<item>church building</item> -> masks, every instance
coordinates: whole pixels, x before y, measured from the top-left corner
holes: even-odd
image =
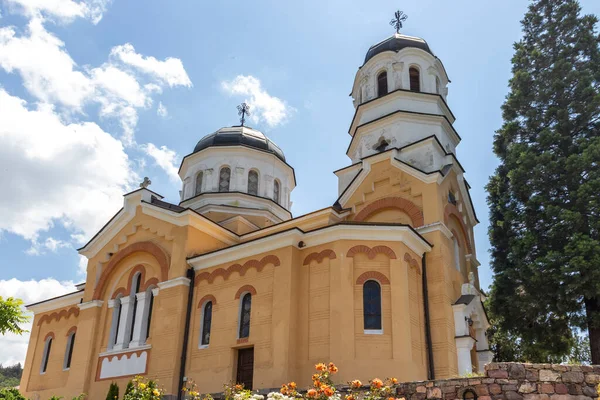
[[[157,381],[167,394],[177,397],[185,380],[192,379],[203,393],[221,391],[223,383],[238,382],[252,389],[277,388],[288,380],[307,388],[316,363],[332,361],[340,368],[334,382],[342,384],[350,380],[395,377],[402,381],[450,378],[482,370],[492,357],[485,334],[489,326],[483,305],[485,294],[480,291],[473,228],[478,222],[456,150],[461,138],[453,126],[455,118],[447,103],[449,76],[425,40],[398,33],[370,47],[352,85],[351,95],[355,112],[348,131],[347,166],[336,171],[338,198],[332,206],[293,218],[290,197],[296,185],[295,173],[281,149],[262,132],[243,125],[222,128],[200,139],[178,170],[182,182],[179,204],[170,204],[145,184],[125,195],[122,209],[78,252],[88,258],[86,281],[75,292],[27,306],[35,315],[20,389],[27,398],[44,400],[54,395],[70,398],[85,392],[91,400],[105,399],[110,382],[117,382],[123,394],[127,382],[137,374]]]

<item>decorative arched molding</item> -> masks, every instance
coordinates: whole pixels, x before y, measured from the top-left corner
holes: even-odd
[[[354,221],[361,222],[365,220],[370,216],[385,209],[397,209],[406,213],[412,221],[414,227],[419,227],[424,225],[424,219],[422,211],[412,202],[401,197],[388,197],[374,201],[364,208],[354,217]]]
[[[410,266],[416,269],[417,272],[420,273],[420,266],[417,260],[412,257],[409,253],[405,253],[404,257],[404,261],[406,261],[409,265]]]
[[[147,291],[151,286],[157,287],[159,280],[156,278],[150,278],[150,279],[141,285],[140,291]]]
[[[145,252],[150,254],[157,260],[161,273],[160,281],[164,281],[168,280],[169,258],[167,254],[157,245],[149,241],[135,243],[130,245],[120,251],[113,256],[102,273],[93,294],[93,299],[97,301],[101,297],[108,280],[114,269],[123,259],[137,252]]]
[[[451,218],[454,218],[457,222],[462,233],[464,237],[464,241],[466,245],[467,252],[470,254],[472,253],[472,248],[466,226],[465,225],[458,209],[454,204],[449,203],[445,205],[444,214],[444,221],[447,226]]]
[[[209,301],[211,301],[215,306],[217,303],[216,298],[212,295],[208,294],[201,298],[198,304],[197,308],[201,308],[203,305]]]
[[[46,334],[44,338],[44,342],[46,342],[49,338],[53,340],[55,339],[55,335],[54,332],[50,332]]]
[[[456,239],[457,243],[458,246],[461,247],[461,241],[459,236],[457,232],[453,229],[451,229],[451,232],[454,238]]]
[[[387,255],[391,259],[397,259],[396,255],[392,249],[386,246],[381,245],[370,248],[364,245],[357,245],[348,250],[347,257],[353,257],[357,254],[362,253],[366,253],[369,259],[373,259],[378,254],[383,254]]]
[[[232,273],[237,272],[243,277],[249,269],[256,268],[257,272],[261,272],[267,264],[272,264],[276,267],[281,265],[279,258],[273,255],[268,255],[259,260],[249,260],[242,265],[238,264],[234,264],[228,267],[227,269],[219,268],[211,272],[203,272],[196,275],[195,286],[196,286],[203,280],[209,281],[207,283],[212,283],[217,277],[221,276],[225,281],[230,277]]]
[[[362,285],[369,280],[373,280],[377,281],[380,285],[389,285],[390,283],[389,279],[383,274],[379,272],[375,271],[367,271],[369,272],[365,272],[358,277],[356,281],[357,286],[358,285]]]
[[[312,261],[316,260],[318,262],[316,263],[321,263],[325,258],[329,258],[330,260],[335,259],[336,259],[336,255],[334,251],[330,249],[325,249],[318,253],[314,252],[308,255],[304,260],[303,265],[309,265]]]
[[[53,320],[59,321],[63,317],[66,319],[73,315],[78,318],[79,314],[79,307],[72,307],[67,310],[65,309],[58,312],[54,312],[50,314],[46,314],[41,317],[38,321],[37,325],[39,326],[45,322],[49,323]]]
[[[256,295],[257,292],[255,288],[251,285],[245,285],[241,287],[240,287],[237,292],[235,296],[235,299],[240,299],[240,298],[243,293],[249,293],[253,296]]]
[[[149,287],[153,286],[157,286],[159,282],[158,278],[154,277],[146,280],[146,270],[144,266],[140,264],[134,267],[129,274],[127,281],[127,288],[121,287],[116,289],[110,298],[113,300],[119,296],[125,296],[131,293],[131,286],[133,282],[133,278],[138,272],[140,275],[140,292],[145,292]]]
[[[77,328],[78,327],[74,326],[72,327],[68,330],[68,331],[66,335],[67,337],[71,335],[72,334],[76,333],[77,329]]]

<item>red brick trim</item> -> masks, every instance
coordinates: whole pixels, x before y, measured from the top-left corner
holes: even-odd
[[[453,229],[451,229],[451,233],[452,233],[454,238],[456,238],[458,246],[461,247],[461,243],[460,238],[457,232]]]
[[[255,294],[256,296],[257,292],[255,288],[251,285],[245,285],[241,287],[240,287],[237,292],[235,296],[235,299],[240,299],[240,298],[242,294],[243,293],[247,292],[254,296]]]
[[[374,201],[364,208],[354,217],[354,221],[363,221],[373,214],[382,210],[391,208],[398,209],[407,213],[411,220],[414,228],[424,225],[424,219],[422,211],[412,202],[401,197],[387,197]]]
[[[216,298],[212,295],[208,294],[210,295],[205,295],[205,296],[201,298],[198,304],[197,308],[201,308],[206,302],[211,301],[213,304],[213,306],[217,304]]]
[[[383,274],[379,272],[375,271],[367,271],[369,272],[365,272],[358,277],[356,281],[357,286],[358,285],[362,285],[369,280],[375,280],[379,282],[381,284],[389,285],[390,283],[389,279]]]
[[[122,296],[126,296],[128,292],[127,293],[126,288],[122,287],[121,287],[116,290],[115,291],[111,297],[112,300],[116,299],[119,295]]]
[[[152,278],[147,281],[141,286],[140,291],[143,292],[147,291],[151,286],[157,286],[159,282],[160,281],[156,278]]]
[[[62,310],[58,312],[54,312],[50,314],[46,314],[41,317],[38,321],[37,325],[39,326],[45,322],[50,323],[55,318],[57,322],[62,318],[68,319],[72,315],[78,318],[80,309],[77,307],[70,307],[72,308]]]
[[[321,263],[326,257],[330,259],[336,259],[336,255],[334,251],[330,249],[325,249],[318,253],[314,252],[308,255],[304,260],[303,265],[308,265],[314,260],[318,261],[317,262],[317,263]]]
[[[471,254],[472,252],[472,247],[467,233],[467,229],[465,225],[458,209],[454,204],[449,203],[445,205],[444,214],[444,222],[448,225],[451,218],[453,218],[458,224],[462,232],[468,253]]]
[[[206,280],[209,283],[213,283],[215,279],[219,276],[226,280],[230,277],[233,272],[238,272],[240,276],[244,276],[250,268],[256,268],[257,272],[261,272],[267,264],[272,264],[276,267],[281,265],[279,258],[274,255],[267,255],[259,261],[254,259],[246,262],[242,265],[238,264],[233,264],[226,269],[222,268],[219,268],[211,272],[203,272],[196,275],[195,286],[197,286],[202,280]]]
[[[241,339],[237,339],[237,344],[242,344],[247,343],[249,342],[249,338],[239,338]]]
[[[77,328],[78,327],[74,326],[70,328],[66,335],[67,337],[72,333],[76,333],[77,329]]]
[[[140,264],[134,267],[130,273],[128,277],[127,288],[121,287],[115,290],[110,298],[114,300],[120,295],[125,296],[129,293],[131,293],[131,288],[133,280],[134,275],[139,272],[141,281],[140,282],[140,292],[145,292],[151,285],[157,286],[160,281],[156,278],[151,278],[146,281],[146,270],[144,266]]]
[[[161,276],[160,281],[164,281],[168,280],[169,258],[165,251],[153,242],[147,241],[132,244],[113,255],[111,259],[102,273],[93,294],[93,299],[100,299],[102,295],[108,280],[114,269],[123,259],[137,252],[145,252],[150,254],[155,258],[159,265],[161,272]]]
[[[405,261],[410,265],[408,266],[415,268],[419,274],[420,272],[420,267],[418,261],[411,257],[412,256],[408,253],[405,253],[404,257],[404,261]]]
[[[391,259],[397,259],[396,255],[392,249],[386,246],[381,245],[370,248],[364,245],[357,245],[348,250],[347,257],[353,257],[357,254],[362,253],[366,253],[369,259],[373,259],[378,254],[383,254],[387,255]]]
[[[44,342],[46,342],[47,339],[50,338],[53,340],[55,339],[55,334],[53,332],[49,332],[44,338]]]

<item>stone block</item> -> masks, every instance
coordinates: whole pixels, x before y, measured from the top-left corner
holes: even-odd
[[[427,399],[441,399],[442,397],[442,392],[440,388],[438,387],[431,387],[427,389]]]
[[[509,384],[509,380],[507,379],[498,379],[497,378],[496,383],[501,384]]]
[[[507,400],[523,400],[523,396],[516,392],[516,391],[509,390],[504,393]]]
[[[549,394],[553,394],[554,392],[554,385],[550,383],[543,383],[539,385],[539,391],[542,393]]]
[[[585,372],[593,372],[594,370],[592,366],[582,365],[581,368],[582,371]]]
[[[596,384],[600,383],[600,375],[596,374],[586,374],[585,377],[585,382],[589,384]]]
[[[562,373],[562,381],[565,383],[582,383],[584,380],[584,375],[582,372],[578,371],[571,371],[567,372]]]
[[[457,393],[455,392],[451,392],[449,393],[445,393],[444,395],[444,399],[447,400],[452,400],[457,398]]]
[[[568,370],[568,367],[563,365],[557,364],[552,364],[552,369],[556,371],[565,372]]]
[[[434,383],[435,382],[427,382],[426,385],[427,388],[433,387]]]
[[[543,369],[539,371],[539,380],[545,382],[555,382],[560,378],[560,374],[551,370]]]
[[[535,369],[527,369],[526,371],[526,375],[525,379],[529,381],[538,381],[539,379],[539,371]]]
[[[506,400],[506,398],[504,394],[498,394],[500,395],[496,395],[492,396],[492,399],[495,400]]]
[[[469,385],[474,386],[479,385],[483,382],[479,379],[469,379],[468,382]]]
[[[419,386],[417,386],[416,391],[418,393],[426,393],[426,387],[421,385]]]
[[[484,378],[483,380],[482,378],[482,383],[487,384],[491,384],[495,383],[495,379],[491,378]]]
[[[577,365],[572,365],[568,367],[571,369],[569,370],[574,371],[582,371],[581,366]]]
[[[497,395],[502,393],[502,389],[500,385],[495,383],[488,386],[488,391],[493,395]]]
[[[482,396],[489,396],[489,392],[488,387],[489,386],[480,384],[475,387],[475,390],[479,399]]]
[[[506,385],[502,385],[502,389],[504,392],[511,391],[516,391],[518,390],[518,386],[516,385],[512,385],[508,384]]]
[[[491,400],[493,399],[489,396],[486,395],[478,397],[478,400]]]
[[[596,388],[592,386],[587,386],[587,385],[582,387],[582,394],[586,396],[594,398],[598,397],[598,394]]]
[[[524,383],[520,385],[518,392],[521,393],[529,394],[537,391],[537,384],[529,382],[524,382]]]
[[[555,386],[555,393],[558,394],[568,394],[568,389],[566,385],[561,383],[557,383]]]
[[[527,394],[524,396],[524,400],[549,400],[549,396],[546,394]]]
[[[443,393],[456,393],[456,386],[454,385],[443,385],[441,388]]]
[[[575,384],[567,384],[568,393],[571,395],[581,395],[582,393],[581,385]]]
[[[525,379],[526,375],[526,370],[524,365],[522,364],[510,364],[508,370],[510,379]]]
[[[488,377],[498,379],[508,379],[509,375],[508,371],[499,369],[497,370],[489,370],[488,373]]]

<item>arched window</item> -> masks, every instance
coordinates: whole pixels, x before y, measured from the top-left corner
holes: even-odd
[[[258,189],[259,181],[258,172],[254,170],[250,170],[248,174],[248,194],[254,195],[257,196],[258,194]]]
[[[273,199],[276,203],[280,204],[281,199],[280,198],[280,184],[279,180],[276,179],[274,182],[273,195]]]
[[[228,192],[230,187],[230,183],[231,171],[229,167],[224,167],[220,169],[219,182],[219,192]]]
[[[152,289],[148,289],[147,294],[150,297],[145,300],[148,302],[148,314],[146,322],[146,327],[145,338],[148,339],[150,335],[150,330],[152,315],[153,309],[154,295],[152,291]]]
[[[437,94],[441,94],[441,86],[439,78],[436,75],[436,92]]]
[[[382,327],[381,314],[381,286],[377,281],[369,280],[363,284],[363,302],[364,324],[364,331],[381,331]]]
[[[457,205],[457,201],[454,192],[450,191],[449,190],[448,197],[448,203],[455,205]]]
[[[201,171],[196,175],[195,190],[195,195],[198,195],[202,193],[203,176],[203,172]]]
[[[119,335],[119,331],[121,328],[120,323],[123,305],[121,303],[121,297],[119,297],[114,300],[115,302],[113,310],[112,326],[111,331],[111,335],[109,344],[109,348],[112,348],[117,343]]]
[[[71,332],[68,336],[66,349],[64,359],[63,365],[63,369],[66,370],[70,368],[71,364],[75,338],[75,332]]]
[[[456,270],[461,271],[460,256],[460,250],[458,241],[456,237],[453,238],[454,257],[454,261]]]
[[[413,91],[420,92],[420,73],[418,69],[414,67],[410,67],[409,71],[410,83],[410,90]]]
[[[388,92],[388,88],[387,73],[388,72],[384,71],[377,76],[377,80],[378,96],[379,97],[386,95]]]
[[[202,316],[201,335],[200,346],[208,346],[210,341],[211,328],[212,320],[212,312],[213,302],[211,301],[207,301],[202,309]]]
[[[239,331],[239,338],[245,338],[249,337],[250,326],[251,308],[251,297],[252,297],[250,293],[246,293],[241,299],[240,308]]]
[[[138,311],[138,302],[137,293],[139,292],[141,283],[141,274],[137,273],[134,277],[131,289],[131,300],[133,300],[132,311],[130,321],[128,324],[130,330],[129,335],[129,341],[133,341],[134,328],[134,324],[136,320],[136,315]]]
[[[50,355],[53,338],[50,335],[45,341],[44,350],[42,359],[42,363],[40,369],[40,373],[43,374],[46,372]]]

